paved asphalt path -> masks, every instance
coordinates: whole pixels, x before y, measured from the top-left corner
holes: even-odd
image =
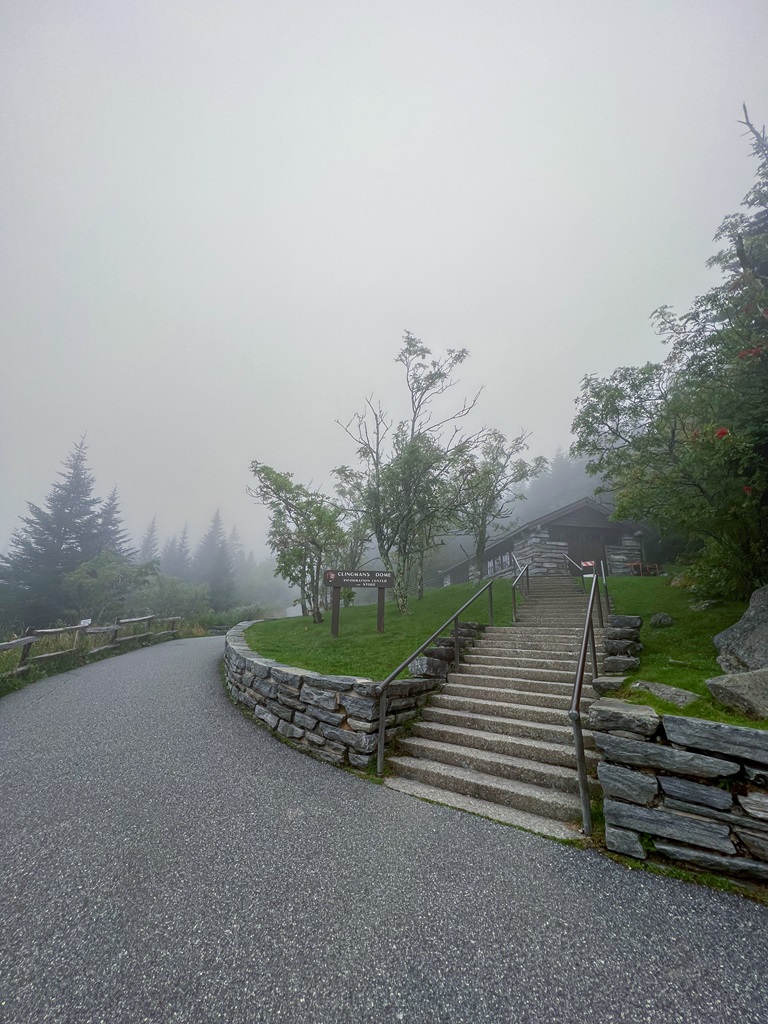
[[[0,701],[0,1021],[4,1024],[137,1024],[423,1022],[695,1024],[768,1022],[768,910],[737,897],[622,868],[601,857],[388,790],[296,753],[244,717],[226,698],[218,672],[222,640],[178,640],[35,683]]]

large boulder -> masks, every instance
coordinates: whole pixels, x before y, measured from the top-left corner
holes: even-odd
[[[718,662],[725,672],[741,672],[768,668],[768,585],[755,591],[752,595],[748,609],[739,621],[714,637],[714,643],[718,651]]]
[[[768,718],[768,669],[758,669],[753,671],[735,673],[708,679],[705,684],[715,699],[728,708],[758,718]]]

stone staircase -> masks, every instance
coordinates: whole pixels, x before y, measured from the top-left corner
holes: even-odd
[[[443,690],[432,696],[410,735],[399,741],[397,754],[386,759],[392,773],[385,782],[391,788],[559,838],[574,838],[581,821],[572,729],[566,712],[570,705],[584,623],[587,600],[579,582],[568,576],[531,578],[531,592],[520,609],[516,626],[487,628],[481,640],[467,653],[459,671],[449,674]],[[586,672],[581,707],[584,712],[597,695],[590,685],[592,674]],[[597,761],[591,734],[584,732],[588,771],[593,771]],[[595,623],[599,665],[602,632]]]

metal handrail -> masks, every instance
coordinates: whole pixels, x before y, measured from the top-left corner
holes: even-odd
[[[380,698],[379,711],[379,724],[376,775],[382,775],[384,764],[384,751],[386,727],[386,711],[387,689],[400,673],[452,624],[454,637],[454,666],[458,670],[460,653],[458,617],[487,590],[489,597],[489,613],[490,625],[493,625],[493,604],[492,591],[493,583],[498,579],[507,578],[515,569],[506,569],[490,577],[483,587],[466,602],[423,643],[386,677],[377,689]],[[530,590],[529,565],[520,568],[512,583],[513,621],[516,615],[516,589],[522,578],[525,577],[526,593]]]
[[[594,573],[588,601],[585,623],[570,708],[568,714],[573,730],[580,798],[582,810],[583,831],[586,836],[592,835],[592,824],[589,788],[581,722],[580,705],[588,648],[591,654],[594,679],[598,674],[598,664],[593,619],[593,614],[596,601],[600,625],[604,625],[600,593],[599,575]]]

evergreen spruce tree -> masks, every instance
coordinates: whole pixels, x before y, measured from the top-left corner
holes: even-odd
[[[136,552],[132,546],[130,536],[124,527],[120,510],[117,488],[115,486],[99,511],[99,550],[108,550],[122,558],[129,560],[135,558]]]
[[[189,580],[191,576],[192,557],[189,539],[188,525],[185,524],[179,539],[177,553],[178,558],[179,578],[183,580]]]
[[[157,528],[156,516],[153,516],[147,528],[143,537],[137,558],[138,564],[143,564],[154,561],[160,557]]]
[[[193,563],[193,576],[196,582],[208,584],[212,610],[219,611],[232,607],[235,589],[233,565],[222,523],[220,512],[217,510],[206,533],[199,544]]]
[[[87,465],[87,448],[82,437],[71,451],[42,506],[28,503],[29,515],[21,518],[22,525],[12,533],[8,554],[0,557],[0,580],[7,588],[9,613],[17,625],[46,626],[65,615],[68,607],[68,598],[61,582],[63,576],[99,553],[102,538],[101,529],[100,499],[93,495],[94,479]]]

